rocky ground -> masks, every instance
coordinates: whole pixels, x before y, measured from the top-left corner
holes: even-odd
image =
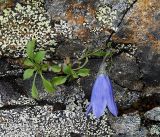
[[[37,1],[31,0],[26,1],[24,0],[19,1],[5,0],[5,4],[0,4],[0,135],[3,137],[17,137],[21,136],[28,137],[33,136],[42,137],[51,136],[55,137],[59,136],[66,137],[82,137],[95,136],[104,137],[108,136],[123,137],[156,137],[160,136],[160,60],[160,5],[158,0],[116,0],[63,0],[59,1],[57,0],[41,0]],[[37,83],[40,94],[40,99],[36,100],[32,98],[30,93],[31,85],[31,80],[23,81],[22,77],[23,69],[21,62],[21,58],[26,56],[24,50],[26,43],[31,37],[36,37],[38,45],[36,49],[44,49],[48,51],[47,58],[60,62],[68,56],[74,59],[81,54],[85,48],[93,49],[105,45],[107,40],[113,41],[112,46],[117,52],[113,58],[113,65],[108,73],[112,81],[115,97],[118,107],[119,113],[118,117],[113,117],[110,113],[106,111],[104,116],[96,121],[91,114],[89,118],[85,116],[85,110],[90,98],[92,86],[99,66],[102,60],[101,58],[91,58],[87,66],[91,69],[91,75],[86,78],[82,78],[59,87],[54,95],[47,94],[43,89],[40,78],[37,79]],[[45,77],[51,77],[49,73],[45,73]]]

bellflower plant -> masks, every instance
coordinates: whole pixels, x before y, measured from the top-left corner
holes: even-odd
[[[104,112],[106,107],[108,106],[109,111],[115,116],[119,115],[118,114],[116,103],[114,101],[112,85],[110,80],[108,76],[105,72],[105,69],[106,63],[102,62],[102,66],[101,64],[100,69],[97,77],[92,90],[90,105],[89,103],[86,113],[87,115],[92,111],[96,118],[98,118],[102,116]]]

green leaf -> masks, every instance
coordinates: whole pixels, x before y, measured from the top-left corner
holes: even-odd
[[[33,82],[32,87],[31,94],[33,98],[37,99],[38,97],[38,91],[36,87],[35,82]]]
[[[32,40],[27,43],[27,47],[26,51],[29,58],[32,59],[34,58],[34,54],[35,44],[36,40],[34,39]]]
[[[35,62],[37,63],[41,63],[45,57],[46,52],[44,51],[40,51],[38,52],[37,52],[34,58]]]
[[[23,78],[24,80],[29,79],[31,76],[32,78],[33,72],[36,70],[32,69],[27,69],[24,71]]]
[[[24,65],[29,66],[34,66],[34,64],[31,60],[27,59],[25,59],[24,64]]]
[[[43,64],[41,67],[43,71],[47,71],[48,67],[48,65],[47,64]]]
[[[61,67],[57,65],[55,65],[51,67],[52,71],[56,73],[61,71]]]
[[[72,74],[73,78],[78,78],[78,74],[74,71],[72,69]]]
[[[52,84],[55,86],[57,86],[65,83],[67,79],[67,76],[60,76],[58,77],[54,77],[52,80]]]
[[[77,74],[80,76],[84,77],[89,75],[90,70],[88,69],[83,68],[83,69],[78,70]]]
[[[46,80],[43,76],[41,76],[43,84],[44,87],[47,92],[51,93],[55,91],[55,89],[52,85],[50,81]]]
[[[71,67],[71,66],[65,64],[63,67],[63,72],[66,74],[72,75],[72,71],[73,71]]]

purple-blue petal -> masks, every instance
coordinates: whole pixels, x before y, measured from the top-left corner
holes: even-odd
[[[92,108],[92,105],[90,103],[87,108],[86,115],[87,115],[91,112]]]
[[[93,112],[93,113],[96,117],[97,118],[98,118],[103,115],[104,112],[107,105],[107,99],[106,95],[108,88],[106,81],[106,78],[104,74],[100,74],[97,78],[94,84],[92,92],[91,101]]]
[[[103,115],[103,114],[105,110],[106,106],[108,106],[108,108],[113,115],[116,116],[118,115],[118,112],[116,104],[114,101],[112,85],[110,80],[108,76],[104,74],[99,74],[95,82],[92,90],[91,101],[88,107],[87,106],[87,110],[86,114],[91,113],[89,112],[93,111],[93,113],[96,117],[97,118],[98,118]]]
[[[110,80],[108,76],[106,76],[106,82],[108,86],[108,89],[106,93],[107,95],[106,94],[107,98],[107,104],[108,108],[113,115],[116,116],[118,115],[118,112],[116,104],[114,101],[113,92],[112,85]]]

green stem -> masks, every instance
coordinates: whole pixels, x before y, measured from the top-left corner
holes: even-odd
[[[36,78],[37,74],[37,70],[34,76],[33,83],[35,83]]]
[[[72,70],[78,70],[84,67],[88,62],[88,57],[85,58],[85,63],[84,61],[83,65],[82,65],[79,67]]]

